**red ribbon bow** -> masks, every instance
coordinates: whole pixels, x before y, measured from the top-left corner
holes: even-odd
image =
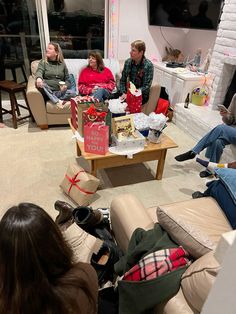
[[[101,111],[97,111],[93,103],[87,110],[86,112],[89,116],[100,117],[106,117],[107,113],[103,111],[99,112]]]
[[[80,170],[82,171],[79,171],[76,175],[71,178],[66,174],[67,175],[65,175],[67,179],[68,179],[71,184],[68,190],[68,194],[70,194],[70,192],[73,186],[77,186],[75,187],[80,190],[82,192],[86,194],[94,194],[94,192],[87,191],[79,187],[80,186],[76,184],[82,180],[78,179],[77,180],[78,175],[82,172],[86,172],[84,170]]]

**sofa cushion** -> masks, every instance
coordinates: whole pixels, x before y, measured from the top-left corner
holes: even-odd
[[[63,106],[63,108],[60,107],[55,104],[54,105],[51,101],[47,101],[46,104],[46,109],[47,113],[54,114],[71,114],[71,108],[70,101],[67,101]]]
[[[88,59],[65,59],[65,62],[67,66],[68,70],[68,72],[74,75],[77,84],[78,77],[82,69],[87,66],[88,62]],[[118,60],[116,59],[103,59],[104,63],[104,65],[110,69],[113,74],[116,81],[118,81],[120,76],[121,71],[120,70],[120,65]],[[31,63],[31,72],[33,77],[35,78],[36,71],[40,60],[36,60]]]
[[[205,198],[193,199],[186,201],[178,202],[167,205],[163,205],[157,208],[157,217],[158,221],[166,231],[167,231],[174,241],[183,246],[193,257],[198,258],[203,255],[214,249],[220,238],[221,234],[232,230],[232,229],[222,210],[214,199],[210,197],[203,197]]]
[[[189,267],[185,272],[182,277],[181,285],[183,293],[186,299],[190,305],[198,311],[201,312],[202,307],[208,295],[211,288],[220,269],[220,264],[215,260],[213,251],[206,254],[198,259],[192,264]]]

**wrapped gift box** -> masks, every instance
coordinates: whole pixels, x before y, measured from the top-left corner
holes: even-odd
[[[120,139],[116,138],[118,137],[114,135],[112,136],[113,140],[113,143],[121,149],[125,149],[123,150],[134,148],[134,149],[139,148],[144,148],[146,141],[145,137],[137,130],[136,129],[133,133],[133,135],[129,136],[125,139],[120,140]]]
[[[71,163],[68,167],[64,178],[60,185],[60,186],[64,192],[79,205],[83,205],[84,206],[90,204],[94,194],[99,186],[100,180],[95,177],[89,173],[85,172],[85,170],[77,164],[73,163]]]
[[[71,98],[71,122],[74,129],[78,131],[81,136],[83,137],[84,126],[83,113],[84,112],[93,104],[97,110],[101,112],[103,111],[107,113],[105,120],[107,126],[108,124],[109,128],[109,138],[110,140],[111,130],[111,114],[108,108],[108,104],[102,102],[98,102],[94,97],[90,96],[76,96],[78,97]],[[84,98],[84,103],[83,101]]]

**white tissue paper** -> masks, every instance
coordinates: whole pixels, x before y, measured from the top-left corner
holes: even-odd
[[[140,130],[144,130],[149,128],[149,116],[148,116],[145,114],[141,112],[142,113],[138,113],[134,114],[134,123],[135,129]]]
[[[149,114],[149,125],[150,127],[148,135],[148,140],[153,143],[160,143],[161,139],[160,138],[163,130],[167,125],[166,123],[168,118],[164,115],[162,113],[160,114],[155,114],[154,112]]]
[[[149,114],[149,127],[152,129],[161,131],[166,127],[166,123],[168,118],[164,115],[162,113],[160,114],[156,114],[153,112]]]
[[[125,102],[121,102],[119,98],[117,99],[110,99],[109,102],[108,108],[112,114],[113,113],[116,114],[121,113],[125,113],[126,107],[127,107],[127,103]]]

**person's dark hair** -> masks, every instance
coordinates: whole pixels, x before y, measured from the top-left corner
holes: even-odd
[[[93,57],[95,58],[97,63],[97,68],[99,72],[100,70],[100,72],[104,70],[104,64],[103,59],[101,55],[98,51],[90,51],[88,55],[88,57]]]
[[[87,296],[94,310],[96,306],[87,283],[79,277],[74,276],[73,270],[77,265],[73,265],[72,259],[73,254],[71,249],[64,239],[62,233],[49,215],[40,207],[34,204],[28,203],[21,203],[17,206],[11,207],[4,215],[0,222],[0,313],[19,314],[37,314],[41,313],[48,314],[82,313],[77,300],[75,300],[73,290],[82,289]]]

